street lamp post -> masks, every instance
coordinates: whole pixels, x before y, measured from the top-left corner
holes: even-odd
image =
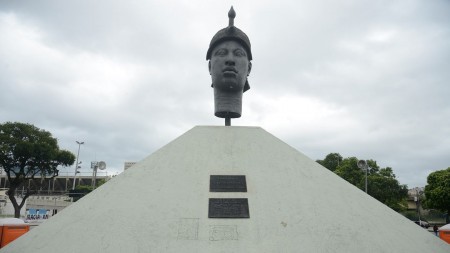
[[[416,207],[418,215],[419,221],[419,225],[422,226],[420,211],[420,204],[421,206],[420,198],[421,193],[422,195],[422,190],[421,192],[420,188],[416,187],[415,189],[416,193]]]
[[[335,168],[339,167],[340,158],[339,154],[335,154],[335,158],[337,159],[337,167]]]
[[[72,190],[75,190],[76,177],[78,172],[79,164],[78,162],[80,150],[81,145],[85,143],[83,142],[76,141],[76,143],[77,143],[79,147],[78,146],[78,151],[76,159],[75,169],[74,180],[72,188]]]
[[[368,184],[367,180],[368,174],[368,166],[366,163],[365,170],[365,190],[367,195],[368,189]]]
[[[0,166],[0,188],[4,188],[2,187],[3,175],[3,167]],[[6,176],[5,178],[5,186],[6,184]]]
[[[98,165],[99,163],[96,161],[92,162],[91,163],[91,169],[93,169],[92,180],[92,184],[90,185],[94,188],[92,189],[95,189],[96,178]]]
[[[364,169],[365,171],[365,191],[367,195],[368,184],[367,183],[368,169],[368,165],[366,161],[364,160],[359,160],[357,164],[357,165],[360,169]]]
[[[93,189],[95,189],[96,186],[97,170],[102,170],[106,169],[106,163],[103,161],[99,161],[101,162],[93,161],[95,162],[91,162],[91,168],[93,169],[92,184]]]

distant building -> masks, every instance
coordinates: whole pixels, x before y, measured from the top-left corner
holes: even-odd
[[[72,198],[68,196],[69,191],[73,189],[74,177],[66,174],[54,178],[46,179],[43,184],[40,183],[41,179],[39,176],[34,179],[27,182],[29,186],[36,189],[37,193],[29,197],[26,202],[20,213],[20,217],[29,223],[40,223],[55,215],[68,206],[73,203]],[[9,187],[9,180],[5,174],[0,173],[0,217],[14,217],[14,208],[6,193]],[[76,181],[76,185],[87,185],[91,187],[93,180],[91,173],[81,173],[77,175]],[[112,177],[103,172],[101,175],[97,175],[96,180],[97,186],[102,179],[107,181]],[[18,188],[16,191],[16,198],[19,203],[22,201],[23,188]]]
[[[65,194],[69,192],[73,188],[74,178],[73,176],[61,175],[54,178],[46,178],[43,184],[41,184],[41,179],[38,175],[34,180],[28,180],[28,186],[31,186],[37,190],[37,195],[56,195]],[[76,178],[76,185],[92,185],[93,177],[91,173],[79,173]],[[9,183],[8,178],[4,175],[0,175],[0,188],[9,189]],[[100,180],[108,180],[112,177],[105,174],[100,175],[98,174],[96,178],[96,184],[97,186]],[[22,188],[17,188],[17,194],[21,194],[23,190]]]
[[[132,166],[136,164],[136,162],[125,162],[124,165],[124,170],[126,170]]]
[[[415,211],[419,217],[419,220],[423,215],[427,215],[429,214],[429,210],[423,208],[422,203],[424,196],[424,187],[417,187],[408,190],[407,206],[407,210],[411,211]]]

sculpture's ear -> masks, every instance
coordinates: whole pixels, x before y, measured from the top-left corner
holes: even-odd
[[[208,62],[208,67],[210,75],[211,75],[211,61]],[[212,87],[214,87],[212,83],[211,86]]]
[[[249,60],[248,69],[248,74],[247,77],[250,73],[252,68],[252,64]]]

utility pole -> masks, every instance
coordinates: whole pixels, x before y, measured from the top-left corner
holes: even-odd
[[[79,145],[76,159],[75,170],[74,179],[73,183],[72,190],[75,190],[76,177],[78,172],[79,164],[81,164],[81,160],[80,162],[78,162],[79,158],[80,148],[83,143],[84,145],[84,142],[81,142],[77,141],[75,142]]]
[[[364,160],[359,160],[357,164],[358,168],[359,168],[363,170],[365,170],[365,191],[367,195],[368,189],[368,185],[367,181],[368,173],[368,167],[369,169],[367,162]]]

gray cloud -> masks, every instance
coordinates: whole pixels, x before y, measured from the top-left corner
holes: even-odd
[[[233,125],[259,125],[312,158],[319,159],[331,152],[340,152],[344,157],[375,158],[380,166],[391,166],[401,182],[411,187],[424,185],[429,172],[450,166],[448,155],[450,148],[450,104],[447,99],[450,89],[446,81],[450,79],[450,22],[448,1],[348,1],[344,2],[326,1],[299,2],[286,0],[273,3],[269,1],[247,1],[234,6],[237,12],[236,25],[247,33],[251,39],[254,58],[250,80],[251,88],[244,96],[243,118],[234,120]],[[136,1],[124,3],[117,1],[78,1],[72,2],[50,1],[4,1],[0,7],[0,33],[4,35],[0,39],[0,121],[17,121],[28,122],[52,132],[59,139],[61,147],[76,152],[76,140],[85,141],[80,156],[85,165],[82,170],[89,174],[89,161],[105,159],[110,174],[121,171],[124,161],[138,161],[196,125],[223,125],[223,120],[214,117],[212,92],[205,56],[209,41],[216,31],[226,26],[229,3],[202,1],[178,1],[169,3],[154,1]]]

